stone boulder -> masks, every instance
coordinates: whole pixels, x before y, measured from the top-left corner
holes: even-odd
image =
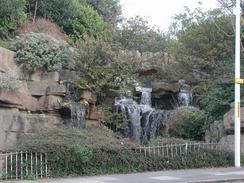
[[[178,83],[174,83],[158,82],[152,82],[152,92],[170,92],[174,93],[179,92],[180,88],[180,84]]]
[[[39,70],[37,71],[36,71],[33,73],[29,75],[29,81],[45,81],[49,84],[51,84],[59,82],[59,73],[57,72],[48,72],[44,70]]]
[[[7,72],[8,70],[16,68],[17,66],[14,59],[15,53],[11,51],[4,48],[0,47],[0,72]]]
[[[94,120],[101,121],[103,117],[103,116],[102,112],[97,109],[95,105],[90,105],[89,109],[89,113],[88,118],[90,120]]]
[[[234,109],[232,109],[224,115],[224,126],[227,132],[232,133],[234,130]],[[240,111],[241,115],[241,127],[243,131],[244,129],[244,107],[241,107]]]
[[[49,85],[47,81],[28,81],[27,83],[28,89],[31,95],[37,97],[43,96],[47,94],[46,93],[47,88]]]
[[[33,133],[37,132],[41,130],[45,130],[52,129],[62,124],[63,119],[56,115],[44,114],[33,114],[26,112],[22,112],[17,109],[6,109],[0,108],[0,150],[8,150],[15,149],[15,148],[20,141],[23,134]]]
[[[89,90],[84,89],[78,92],[80,92],[80,97],[79,95],[80,99],[83,99],[87,101],[92,104],[95,104],[97,99],[96,95],[92,92]]]
[[[37,109],[37,99],[33,97],[32,96],[25,93],[21,93],[17,91],[5,90],[0,90],[0,107],[15,108],[17,108],[23,110],[36,111]]]
[[[205,141],[209,143],[210,142],[219,142],[222,137],[226,136],[226,133],[223,121],[215,121],[214,123],[210,124],[210,126],[208,130],[206,131],[205,136]]]
[[[58,109],[60,109],[62,100],[63,100],[63,98],[58,96],[43,96],[39,99],[38,104],[38,110],[43,111],[54,111]]]
[[[15,91],[9,90],[5,90],[1,89],[0,92],[0,106],[4,107],[15,108],[23,108],[22,102],[20,98],[18,96]]]
[[[62,70],[59,72],[60,76],[59,80],[62,81],[73,81],[77,76],[77,72],[69,70]]]
[[[64,85],[58,84],[55,84],[48,86],[46,93],[47,95],[62,96],[64,97],[66,94],[66,86]]]

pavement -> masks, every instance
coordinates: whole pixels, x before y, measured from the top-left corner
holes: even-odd
[[[150,172],[130,174],[108,175],[99,176],[91,177],[77,177],[73,178],[51,179],[47,179],[31,181],[6,181],[3,183],[62,183],[218,183],[227,182],[244,183],[244,168],[214,168],[212,169],[198,169],[176,170],[166,171]]]

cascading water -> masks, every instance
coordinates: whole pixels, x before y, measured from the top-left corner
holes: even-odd
[[[180,90],[179,94],[178,95],[178,102],[180,106],[191,106],[193,102],[192,103],[193,99],[192,94],[190,91],[186,90],[182,90],[184,89]]]
[[[155,137],[162,124],[161,123],[164,115],[164,111],[156,110],[155,109],[151,107],[151,93],[152,89],[150,88],[141,88],[141,92],[142,92],[140,104],[139,104],[132,99],[124,96],[119,98],[120,99],[115,99],[115,105],[117,109],[117,112],[122,114],[124,121],[127,125],[127,127],[125,130],[124,135],[127,137],[131,137],[133,141],[146,143],[151,138]]]
[[[71,120],[72,124],[76,127],[80,128],[84,128],[85,126],[85,122],[86,110],[85,106],[80,103],[76,102],[71,102],[70,104]]]
[[[85,126],[86,108],[83,103],[77,102],[77,98],[75,90],[67,82],[66,86],[67,90],[66,91],[66,97],[69,102],[69,107],[70,111],[71,121],[74,126],[78,128],[84,128]]]

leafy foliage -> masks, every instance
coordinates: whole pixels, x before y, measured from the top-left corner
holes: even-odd
[[[184,156],[178,156],[171,160],[160,157],[147,157],[142,153],[135,152],[136,145],[131,143],[124,139],[120,138],[110,131],[105,128],[80,129],[68,128],[62,128],[49,131],[42,131],[38,133],[26,135],[22,140],[23,141],[19,145],[19,150],[38,151],[49,152],[49,168],[51,177],[73,175],[92,175],[112,173],[124,173],[146,171],[152,171],[169,169],[190,168],[210,167],[215,166],[229,166],[233,161],[233,157],[232,153],[211,151],[192,152]]]
[[[121,44],[125,49],[131,50],[137,50],[140,52],[155,52],[164,51],[167,45],[167,40],[165,35],[158,30],[154,30],[154,28],[151,28],[148,22],[142,18],[140,17],[134,17],[136,18],[131,18],[125,22],[122,26],[121,30],[119,30],[118,29],[116,38]]]
[[[84,41],[81,40],[78,45],[78,53],[76,58],[77,62],[77,68],[79,68],[79,78],[76,83],[81,87],[90,88],[98,94],[106,93],[108,88],[112,89],[114,88],[118,88],[119,86],[115,78],[120,78],[125,80],[129,77],[136,75],[136,63],[130,63],[121,61],[118,56],[119,52],[119,46],[110,42],[106,42],[99,38],[95,39],[92,37],[86,37]]]
[[[15,32],[18,27],[26,20],[27,16],[25,10],[26,0],[1,0],[0,3],[0,38],[6,38],[10,35]]]
[[[47,18],[52,20],[62,27],[66,33],[76,38],[81,36],[84,34],[88,34],[91,36],[96,36],[99,34],[101,34],[105,27],[105,24],[102,19],[97,12],[93,10],[90,6],[83,5],[77,0],[51,0],[53,1],[46,0],[42,0],[36,1],[32,0],[30,3],[31,11],[34,13],[37,2],[37,7],[36,11],[37,17],[42,17]]]
[[[122,12],[121,7],[119,0],[81,0],[82,4],[85,3],[86,3],[91,6],[95,10],[103,17],[104,21],[109,23],[116,27],[117,23],[121,21],[121,16]]]
[[[27,69],[27,71],[33,72],[39,69],[45,68],[49,71],[53,71],[58,70],[67,65],[69,61],[69,52],[65,45],[64,45],[51,36],[40,33],[31,33],[29,34],[24,35],[21,37],[17,38],[17,40],[13,42],[12,46],[12,50],[17,52],[16,53],[16,59],[19,64],[23,63],[25,68]]]
[[[230,110],[230,105],[234,100],[234,86],[232,85],[217,85],[209,87],[205,94],[202,94],[204,95],[200,97],[200,104],[201,108],[205,110],[207,116],[205,124],[206,127],[211,123],[215,121],[216,120],[220,120],[222,119],[224,114],[229,110]]]
[[[179,77],[182,77],[186,79],[191,82],[196,78],[197,82],[211,78],[215,79],[219,78],[223,79],[232,76],[230,71],[232,70],[233,48],[233,30],[231,22],[233,17],[225,15],[222,11],[218,10],[214,10],[204,13],[201,9],[197,9],[192,12],[188,9],[186,9],[186,12],[175,17],[175,21],[172,25],[171,29],[173,35],[177,36],[177,38],[171,47],[171,53],[175,55],[176,60],[179,64],[180,73],[181,73]],[[184,76],[190,76],[187,78]]]
[[[186,139],[199,140],[203,140],[204,134],[205,134],[204,130],[205,114],[203,111],[192,111],[192,109],[184,108],[180,108],[172,114],[168,120],[169,122],[169,130],[168,132],[171,136],[176,137],[180,137]]]

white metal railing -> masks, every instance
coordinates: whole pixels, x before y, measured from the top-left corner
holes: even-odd
[[[139,147],[135,149],[136,152],[142,154],[146,157],[156,157],[160,156],[164,158],[172,159],[177,156],[184,155],[185,155],[192,152],[199,152],[202,150],[210,150],[219,151],[223,150],[227,151],[231,151],[233,145],[232,144],[216,143],[186,143],[184,144],[168,144],[143,146],[139,146]]]
[[[48,176],[48,170],[47,153],[35,152],[25,152],[22,151],[18,152],[0,152],[0,180],[5,180],[14,179],[18,180],[19,179],[36,179],[46,177]]]

